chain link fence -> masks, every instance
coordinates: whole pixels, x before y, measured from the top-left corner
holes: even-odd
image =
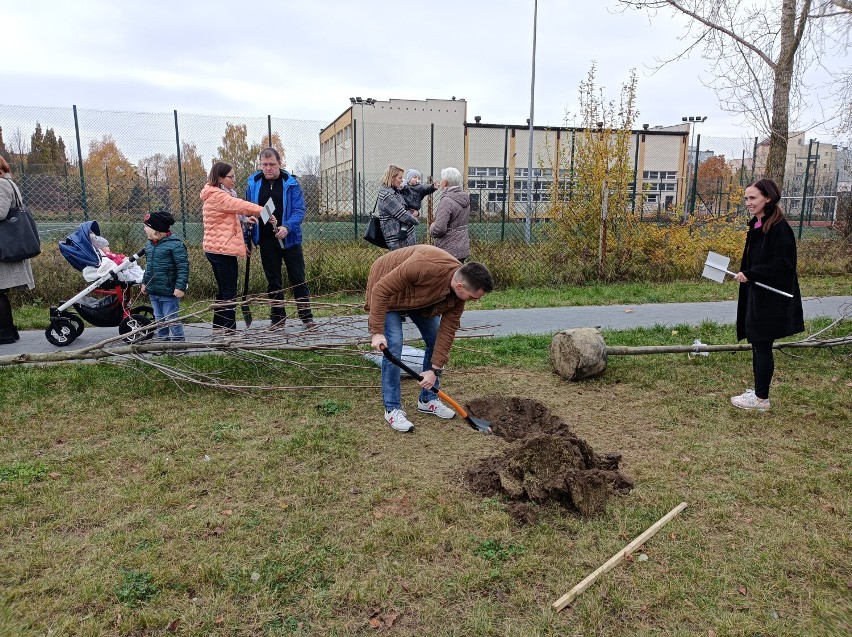
[[[453,125],[356,122],[326,136],[325,122],[271,117],[217,116],[179,113],[142,113],[0,105],[0,153],[7,158],[46,239],[59,239],[85,219],[99,220],[106,234],[120,231],[141,242],[144,238],[139,221],[145,212],[164,208],[176,215],[178,231],[191,246],[202,242],[200,193],[213,160],[221,159],[234,165],[241,195],[261,148],[272,144],[282,154],[286,169],[298,177],[306,198],[305,242],[359,241],[373,208],[388,164],[420,170],[424,183],[440,181],[440,170],[451,165],[461,172],[471,199],[471,236],[485,242],[524,242],[529,225],[533,242],[542,235],[535,230],[549,222],[556,197],[572,197],[574,153],[582,132],[570,129],[535,129],[532,165],[528,163],[529,131],[524,127],[463,123]],[[744,214],[741,195],[760,169],[757,139],[706,137],[668,129],[631,132],[630,151],[634,178],[629,185],[631,212],[648,222],[669,223],[691,216],[714,217]],[[825,145],[809,145],[794,162],[785,187],[785,208],[792,221],[814,226],[834,220],[838,174]],[[424,199],[418,239],[427,243],[427,229],[440,196],[436,193]]]

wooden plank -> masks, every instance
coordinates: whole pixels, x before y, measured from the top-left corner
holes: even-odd
[[[553,603],[553,608],[558,612],[571,603],[574,599],[588,588],[602,575],[613,568],[636,549],[651,538],[664,526],[687,506],[687,502],[682,502],[617,553],[568,592]]]

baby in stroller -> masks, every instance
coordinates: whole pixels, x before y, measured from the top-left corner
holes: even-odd
[[[134,306],[135,297],[131,289],[142,280],[144,273],[136,261],[145,253],[144,248],[129,257],[109,251],[109,245],[101,236],[97,221],[88,221],[83,223],[71,234],[59,243],[60,252],[73,267],[82,273],[90,285],[60,306],[50,308],[50,325],[45,331],[46,340],[57,346],[68,346],[84,332],[84,320],[98,327],[119,327],[119,334],[129,334],[124,338],[128,342],[138,342],[153,337],[152,331],[139,329],[154,321],[153,309],[149,306]],[[92,239],[102,246],[97,248]]]
[[[89,282],[95,281],[111,271],[124,262],[128,258],[125,254],[111,252],[109,240],[90,231],[89,238],[92,245],[101,257],[101,262],[97,267],[90,265],[84,267],[81,272],[85,280]],[[138,264],[134,262],[116,274],[119,280],[132,283],[141,283],[145,272]]]

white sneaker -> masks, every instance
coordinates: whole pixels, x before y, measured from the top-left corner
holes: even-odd
[[[742,394],[731,398],[731,404],[739,409],[763,411],[768,411],[771,405],[769,399],[759,399],[756,395],[753,389],[748,389]]]
[[[422,402],[418,400],[418,410],[420,413],[431,414],[443,419],[451,419],[456,415],[455,411],[443,404],[439,399],[436,398],[427,402]]]
[[[415,426],[407,419],[406,412],[401,409],[395,409],[390,411],[385,410],[385,419],[394,430],[401,432],[412,432]]]

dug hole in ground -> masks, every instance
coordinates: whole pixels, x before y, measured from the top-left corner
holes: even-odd
[[[500,494],[510,501],[508,508],[510,515],[521,524],[534,523],[537,518],[537,505],[552,502],[582,516],[590,516],[605,510],[607,502],[615,493],[627,493],[633,486],[633,480],[619,471],[621,453],[611,452],[599,454],[540,402],[522,397],[484,397],[470,401],[467,407],[472,414],[490,421],[494,435],[504,438],[511,444],[502,454],[479,461],[465,472],[465,484],[474,492],[488,498]]]

